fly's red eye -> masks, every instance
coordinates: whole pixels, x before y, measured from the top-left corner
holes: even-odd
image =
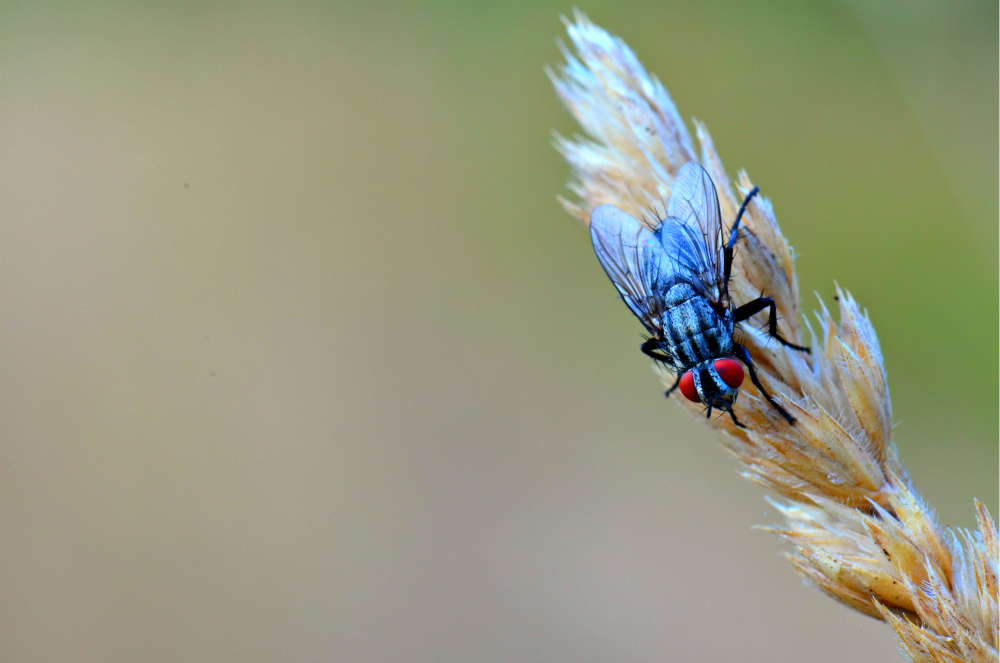
[[[700,402],[698,392],[694,382],[694,377],[692,371],[687,371],[681,376],[679,386],[681,393],[689,400],[696,403]]]
[[[739,388],[744,379],[744,370],[741,364],[735,359],[718,359],[714,361],[714,367],[723,381],[730,387],[734,389]]]

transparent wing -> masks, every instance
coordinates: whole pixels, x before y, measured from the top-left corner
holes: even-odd
[[[697,163],[692,161],[687,163],[679,170],[667,205],[666,218],[657,233],[668,258],[673,265],[678,277],[695,285],[701,284],[708,288],[716,289],[721,280],[723,233],[719,203],[715,187],[708,173]]]
[[[673,270],[658,238],[635,218],[613,206],[608,204],[599,206],[592,211],[590,227],[592,241],[597,256],[608,276],[629,308],[651,333],[658,335],[662,332],[663,297],[673,278]]]

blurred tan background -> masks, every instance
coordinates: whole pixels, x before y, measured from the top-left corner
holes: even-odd
[[[89,9],[5,3],[0,10],[0,529],[0,661],[896,661],[889,630],[834,603],[797,579],[773,536],[749,528],[777,517],[703,426],[669,403],[639,349],[640,327],[617,299],[591,252],[587,234],[555,204],[569,173],[551,146],[551,131],[575,132],[542,71],[561,60],[555,42],[571,4],[108,5]],[[831,298],[835,278],[869,308],[887,360],[901,455],[945,524],[972,527],[974,495],[997,513],[998,491],[998,116],[997,3],[855,3],[584,3],[592,20],[625,38],[671,91],[683,117],[705,120],[731,173],[744,166],[770,199],[797,254],[801,292]]]

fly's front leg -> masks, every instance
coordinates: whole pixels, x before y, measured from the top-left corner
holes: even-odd
[[[734,343],[733,350],[734,355],[747,366],[751,380],[770,405],[776,409],[790,424],[795,424],[795,419],[786,410],[776,403],[773,398],[762,385],[757,374],[756,369],[749,351],[742,344]]]
[[[642,344],[641,349],[643,353],[657,361],[662,362],[672,369],[676,370],[673,357],[668,355],[663,352],[660,341],[655,338],[649,338]],[[680,379],[683,373],[678,371],[674,384],[665,392],[665,397],[669,398],[674,391],[679,387]]]
[[[679,374],[676,379],[674,383],[665,393],[665,398],[669,398],[674,391],[679,387],[681,376],[684,374]]]
[[[769,308],[768,330],[768,334],[777,340],[782,344],[793,349],[809,353],[811,352],[810,348],[793,344],[780,335],[777,328],[777,324],[776,305],[773,299],[769,297],[761,297],[735,309],[733,313],[733,319],[734,323],[742,322],[748,319],[765,308]]]

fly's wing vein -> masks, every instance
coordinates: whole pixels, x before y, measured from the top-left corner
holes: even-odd
[[[692,161],[687,163],[678,171],[667,206],[666,217],[657,232],[667,257],[673,265],[678,277],[690,283],[712,299],[718,299],[722,275],[723,230],[718,198],[715,187],[708,173],[697,163]]]
[[[662,318],[664,310],[664,296],[674,276],[674,270],[657,237],[634,217],[611,205],[600,205],[592,211],[590,228],[593,245],[599,261],[625,303],[651,334],[658,337],[662,335]]]

